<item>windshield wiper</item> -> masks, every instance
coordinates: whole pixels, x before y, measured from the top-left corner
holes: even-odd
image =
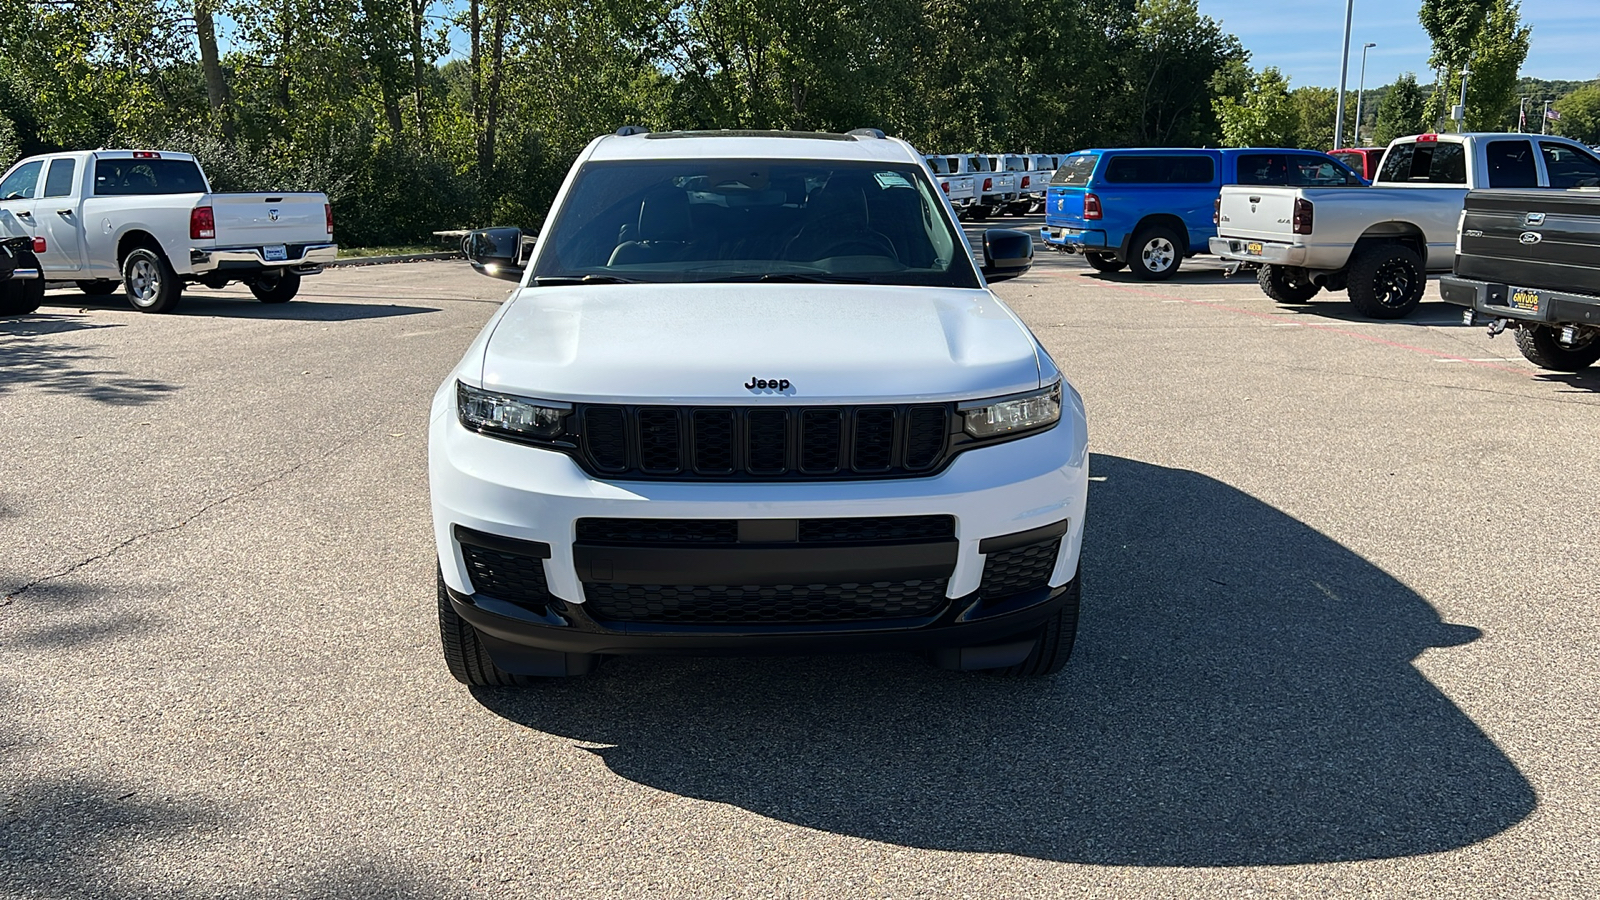
[[[784,272],[782,273],[768,273],[757,275],[739,275],[707,280],[722,282],[828,283],[839,283],[858,284],[869,283],[870,279],[863,276],[849,275],[837,275],[821,273]]]
[[[638,280],[614,275],[600,274],[587,274],[582,276],[536,276],[532,282],[537,286],[548,286],[594,284],[631,284],[642,283]]]

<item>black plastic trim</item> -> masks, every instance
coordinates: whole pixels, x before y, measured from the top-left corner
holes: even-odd
[[[986,555],[1007,550],[1039,543],[1065,535],[1070,521],[1065,519],[1059,522],[1021,532],[987,538],[980,541],[979,552]]]
[[[769,585],[913,580],[950,577],[954,570],[960,545],[956,540],[889,545],[829,545],[710,547],[690,545],[664,546],[573,545],[574,559],[580,581],[615,584],[658,584],[692,586],[733,585]]]
[[[480,532],[457,524],[453,526],[453,536],[458,543],[469,544],[492,550],[546,560],[552,558],[552,548],[548,543],[516,539]]]

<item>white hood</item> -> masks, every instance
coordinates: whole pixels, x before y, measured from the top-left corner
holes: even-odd
[[[522,288],[512,300],[486,345],[481,378],[485,388],[553,400],[592,402],[684,403],[711,401],[813,404],[857,401],[976,399],[1028,390],[1040,386],[1038,349],[1032,336],[1014,315],[986,290],[857,285],[728,284],[551,286]],[[787,391],[744,387],[754,379],[788,380]]]

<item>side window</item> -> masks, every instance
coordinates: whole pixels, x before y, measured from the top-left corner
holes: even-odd
[[[1285,156],[1281,154],[1248,154],[1237,157],[1237,183],[1243,185],[1288,185],[1289,172]]]
[[[1485,150],[1489,188],[1538,188],[1538,176],[1531,143],[1526,140],[1499,140],[1488,142]]]
[[[1107,166],[1106,180],[1111,183],[1150,184],[1202,184],[1211,182],[1215,172],[1213,159],[1208,156],[1154,156],[1124,155],[1113,158]]]
[[[1540,146],[1550,181],[1550,186],[1554,188],[1592,187],[1600,185],[1600,160],[1576,148],[1563,144],[1540,142]]]
[[[945,169],[944,159],[937,157],[928,157],[926,160],[932,172],[938,175],[951,174]]]
[[[43,161],[35,161],[23,165],[2,181],[0,181],[0,200],[33,199],[43,165]]]
[[[43,197],[66,197],[72,195],[73,177],[75,173],[76,161],[68,158],[59,158],[51,162],[46,181]]]
[[[1292,183],[1299,186],[1312,186],[1316,187],[1360,185],[1360,178],[1326,157],[1301,154],[1293,157],[1293,166],[1296,170],[1297,179]]]

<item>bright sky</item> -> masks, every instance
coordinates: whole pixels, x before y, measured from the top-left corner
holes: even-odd
[[[1236,34],[1251,53],[1252,67],[1276,66],[1291,78],[1291,85],[1337,87],[1346,3],[1342,0],[1291,0],[1287,3],[1269,4],[1256,0],[1199,0],[1200,12],[1220,21],[1223,29]],[[1600,4],[1591,0],[1520,0],[1523,23],[1532,26],[1531,47],[1521,75],[1552,80],[1589,80],[1600,76],[1600,57],[1595,52],[1600,39]],[[1422,84],[1434,80],[1426,66],[1431,43],[1417,19],[1420,0],[1354,0],[1348,87],[1354,90],[1360,73],[1362,44],[1370,41],[1379,45],[1367,51],[1367,85],[1387,84],[1402,72],[1413,71]]]

